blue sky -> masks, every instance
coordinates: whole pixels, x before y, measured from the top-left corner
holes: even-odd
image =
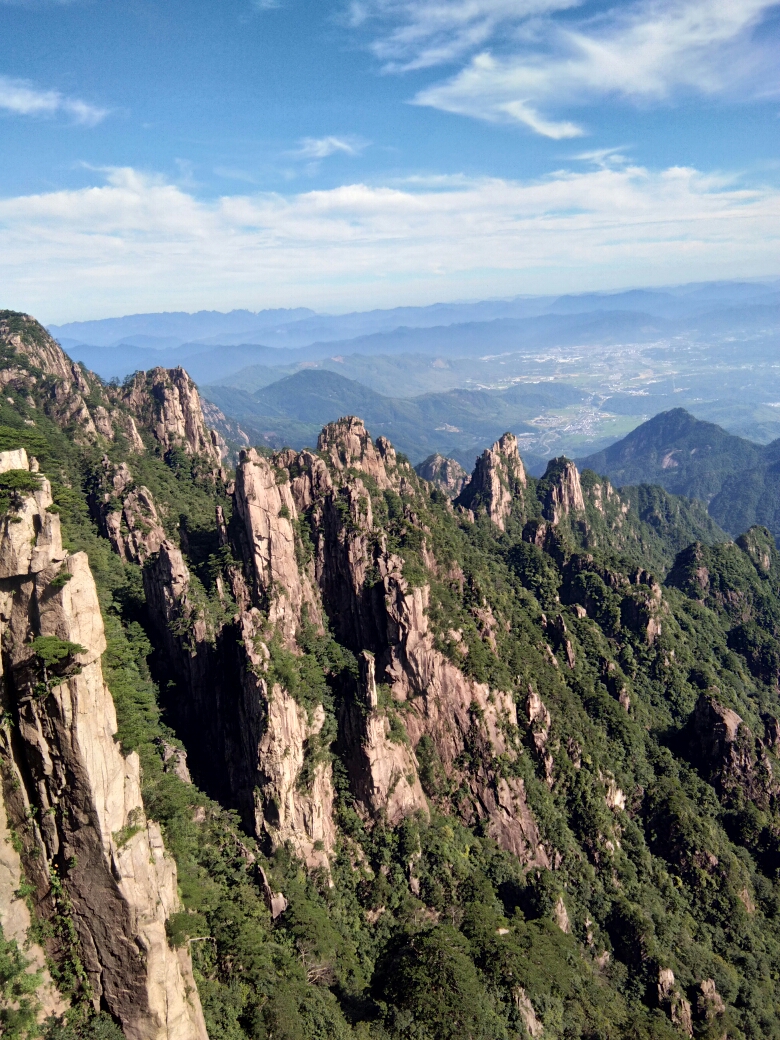
[[[591,3],[574,0],[341,0],[0,0],[0,123],[5,161],[0,166],[0,305],[24,308],[51,322],[144,310],[308,305],[331,311],[455,299],[780,274],[780,3],[763,0],[645,0]]]

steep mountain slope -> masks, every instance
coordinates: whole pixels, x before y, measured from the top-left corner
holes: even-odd
[[[58,987],[70,1019],[45,1025],[47,1038],[136,1037],[199,1036],[198,998],[210,1040],[462,1040],[780,1036],[779,905],[780,559],[769,532],[756,528],[728,545],[702,507],[647,486],[617,492],[605,478],[555,458],[539,481],[529,476],[510,433],[486,450],[454,503],[352,416],[325,426],[314,450],[243,451],[234,475],[225,472],[192,383],[181,370],[142,373],[122,387],[108,387],[68,362],[31,318],[6,313],[0,426],[2,531],[0,561],[15,561],[3,611],[4,720],[3,805],[18,835],[18,871],[53,967],[34,996],[58,1015],[51,985]],[[143,1021],[153,951],[171,967],[154,978],[185,998],[192,1025],[184,1034]],[[18,995],[29,953],[2,916],[2,948]],[[129,860],[137,880],[166,862],[158,899],[125,916],[143,887],[127,885]],[[128,792],[107,824],[93,788],[99,775]],[[106,936],[124,956],[122,992],[113,990]],[[162,848],[175,858],[182,908],[167,900],[173,867]],[[166,916],[167,943],[137,953]],[[92,894],[106,889],[118,910],[109,920]],[[18,1001],[3,982],[0,1015],[16,1014]],[[52,506],[28,456],[33,452],[51,485]],[[57,519],[69,553],[58,564]],[[116,711],[118,745],[111,740],[111,700]]]
[[[776,536],[780,536],[780,442],[776,441],[764,446],[733,436],[714,424],[697,420],[682,408],[657,415],[608,449],[581,460],[581,464],[607,474],[616,484],[658,483],[676,494],[698,498],[707,503],[710,515],[734,536],[756,524],[768,527]]]
[[[606,474],[617,484],[658,483],[674,493],[709,502],[721,489],[724,479],[735,472],[744,472],[754,468],[762,461],[762,447],[744,439],[730,434],[714,424],[700,421],[681,407],[657,415],[608,448],[581,460],[581,465]]]

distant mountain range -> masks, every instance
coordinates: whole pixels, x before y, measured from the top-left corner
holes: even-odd
[[[723,529],[735,536],[755,524],[763,525],[780,539],[780,439],[761,445],[728,433],[715,424],[698,420],[681,407],[657,415],[611,446],[578,461],[581,468],[588,468],[607,476],[617,486],[643,484],[659,484],[672,493],[700,499],[707,504],[709,514]]]
[[[146,314],[49,326],[69,354],[106,378],[123,377],[136,369],[184,364],[197,380],[214,382],[248,365],[292,366],[340,355],[438,354],[453,357],[536,350],[575,345],[602,345],[619,342],[650,342],[663,336],[720,334],[724,328],[757,329],[780,326],[780,288],[779,284],[726,282],[655,290],[636,290],[555,297],[519,297],[514,299],[400,308],[339,315],[321,315],[304,308],[251,311]]]
[[[508,427],[521,436],[524,455],[534,457],[532,472],[551,456],[585,457],[619,439],[654,415],[679,406],[752,442],[769,443],[780,436],[780,369],[775,367],[780,347],[780,282],[726,282],[657,289],[550,297],[531,297],[326,315],[303,308],[251,311],[145,314],[51,327],[70,355],[107,380],[154,367],[182,366],[233,421],[240,419],[259,443],[310,443],[319,426],[350,410],[365,415],[374,431],[387,433],[416,461],[437,452],[454,457],[469,469],[476,453]],[[311,373],[290,385],[284,380],[306,372]],[[362,401],[370,401],[373,412],[365,413]]]
[[[521,437],[525,433],[535,436],[536,430],[527,423],[546,408],[563,407],[583,401],[583,393],[563,383],[519,384],[503,390],[455,390],[409,398],[393,398],[376,393],[364,385],[329,371],[306,369],[250,393],[229,386],[204,386],[202,394],[230,417],[238,420],[253,440],[273,447],[313,445],[322,426],[344,415],[361,414],[374,437],[383,434],[415,464],[435,452],[454,458],[470,470],[476,454],[508,429]],[[543,472],[545,459],[526,454],[527,463]]]

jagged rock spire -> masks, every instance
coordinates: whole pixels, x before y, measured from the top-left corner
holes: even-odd
[[[585,506],[578,470],[573,462],[562,456],[551,460],[542,479],[546,487],[546,493],[543,505],[543,514],[552,524],[557,524],[563,516],[576,512],[584,512]]]
[[[527,483],[525,470],[518,451],[517,438],[511,433],[506,433],[478,458],[472,476],[457,499],[455,504],[474,511],[484,509],[492,521],[502,530],[511,511],[514,498],[522,492]]]

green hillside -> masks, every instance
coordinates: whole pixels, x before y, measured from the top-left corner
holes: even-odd
[[[673,493],[699,499],[707,504],[710,515],[727,531],[734,536],[756,524],[764,526],[780,538],[780,442],[761,445],[728,433],[715,424],[698,420],[681,408],[659,414],[610,447],[581,460],[581,464],[605,474],[618,486],[629,484],[650,483],[661,485]]]
[[[563,383],[517,384],[503,390],[458,389],[412,397],[390,397],[377,393],[364,384],[323,369],[305,369],[250,393],[231,387],[211,385],[203,388],[204,396],[219,406],[225,414],[238,420],[260,440],[272,447],[312,445],[322,425],[349,414],[360,414],[374,434],[386,436],[415,463],[436,452],[456,459],[470,469],[475,455],[507,429],[534,435],[538,432],[527,423],[548,408],[565,408],[584,400],[582,392]],[[543,468],[543,459],[527,459]]]

